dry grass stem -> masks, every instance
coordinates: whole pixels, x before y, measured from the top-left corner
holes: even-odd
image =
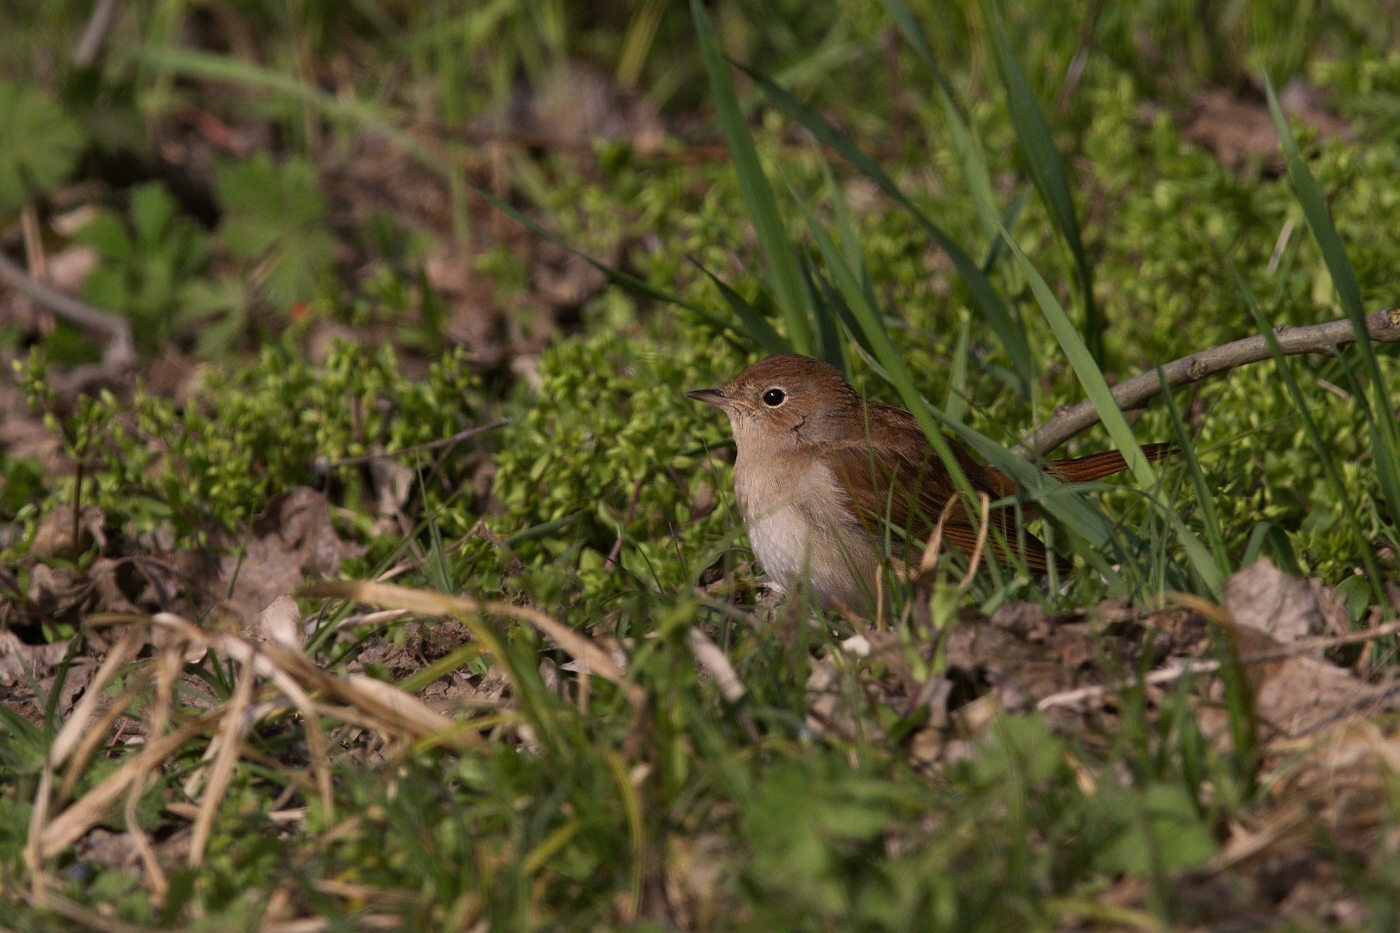
[[[698,663],[715,678],[716,683],[727,702],[736,704],[745,694],[745,688],[728,659],[720,648],[699,629],[692,627],[688,634],[689,645]]]
[[[979,567],[989,533],[989,520],[990,498],[986,492],[978,491],[981,509],[978,535],[973,552],[969,560],[969,566],[966,574],[959,584],[959,590],[966,590],[971,584]]]
[[[53,742],[49,752],[49,762],[55,769],[63,763],[69,753],[81,740],[87,730],[88,722],[103,696],[103,691],[128,657],[141,642],[141,634],[136,628],[128,628],[107,656],[88,687]]]
[[[188,862],[191,867],[198,867],[203,863],[204,853],[217,811],[226,791],[238,760],[240,739],[250,724],[246,722],[245,715],[251,702],[255,677],[255,665],[251,659],[243,664],[232,699],[224,709],[218,738],[219,748],[201,801],[199,813],[195,821]]]
[[[1400,634],[1400,623],[1391,623],[1371,629],[1343,635],[1304,639],[1277,648],[1241,656],[1240,663],[1250,665],[1316,653],[1330,648],[1363,643],[1390,636]],[[1089,700],[1097,699],[1136,685],[1138,678],[1129,678],[1114,684],[1090,686],[1048,695],[1038,702],[1037,708],[1041,710],[1062,706],[1070,706]],[[1195,660],[1179,662],[1149,673],[1142,681],[1148,685],[1157,686],[1172,682],[1184,676],[1216,673],[1223,666],[1219,660]]]
[[[363,602],[408,609],[422,614],[438,616],[451,615],[461,618],[495,656],[504,658],[503,648],[492,633],[478,622],[483,615],[505,616],[529,623],[574,658],[586,663],[593,672],[622,688],[629,701],[635,705],[643,704],[646,696],[640,687],[627,681],[623,669],[610,653],[580,634],[534,608],[498,602],[479,602],[468,597],[450,596],[386,584],[360,581],[315,584],[304,589],[300,595],[322,598],[350,598]]]

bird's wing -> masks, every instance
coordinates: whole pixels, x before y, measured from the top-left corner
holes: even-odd
[[[854,510],[871,536],[884,537],[887,524],[903,530],[917,543],[926,541],[956,488],[948,472],[911,415],[899,409],[871,403],[868,414],[872,427],[867,439],[846,445],[826,448],[821,457],[848,492]],[[956,441],[948,440],[973,488],[997,499],[1004,495],[986,469],[974,461]],[[952,508],[944,524],[944,537],[970,553],[975,548],[977,535],[960,502]],[[1018,538],[1014,512],[1001,508],[992,513],[991,524],[1014,549]],[[1025,560],[1031,570],[1043,572],[1047,567],[1045,547],[1035,536],[1025,535]],[[998,559],[1007,562],[999,544],[992,540],[992,548]]]

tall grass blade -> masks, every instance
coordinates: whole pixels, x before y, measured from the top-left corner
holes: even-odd
[[[1345,355],[1334,345],[1330,345],[1331,352],[1342,369],[1353,394],[1353,398],[1360,409],[1368,427],[1368,434],[1373,451],[1378,450],[1385,444],[1380,432],[1380,427],[1370,404],[1366,398],[1364,386]],[[1385,469],[1378,459],[1377,470],[1383,493],[1389,500],[1390,492],[1387,488],[1387,482],[1394,479],[1393,472]]]
[[[819,149],[817,153],[833,214],[837,231],[847,265],[856,272],[863,285],[868,287],[869,277],[865,266],[863,252],[850,212],[828,161]]]
[[[1376,417],[1373,434],[1373,454],[1382,488],[1393,522],[1400,522],[1400,437],[1393,416],[1389,415],[1394,409],[1366,328],[1363,302],[1356,276],[1326,205],[1320,188],[1304,162],[1278,100],[1270,78],[1266,72],[1264,80],[1270,110],[1285,157],[1290,177],[1343,309],[1352,324],[1358,350],[1362,357],[1370,380]]]
[[[969,338],[969,319],[965,313],[961,321],[953,355],[950,376],[950,382],[944,405],[944,413],[950,421],[961,422],[966,414],[968,394],[967,381],[967,369]]]
[[[1048,125],[1010,44],[997,0],[980,0],[994,59],[1007,95],[1008,105],[1019,144],[1035,184],[1045,202],[1051,217],[1069,247],[1074,259],[1084,304],[1084,342],[1096,364],[1103,366],[1103,323],[1094,297],[1092,267],[1083,243],[1065,168]]]
[[[1006,229],[1014,232],[1016,225],[1034,187],[1029,185],[1022,188],[1010,205],[1000,225]],[[998,234],[989,246],[981,268],[984,275],[990,277],[1005,251],[1004,239]]]
[[[1335,465],[1334,453],[1322,435],[1308,407],[1286,358],[1282,352],[1272,330],[1247,282],[1231,262],[1230,269],[1260,332],[1264,335],[1279,373],[1319,460],[1326,480],[1345,523],[1354,536],[1359,548],[1370,586],[1377,605],[1387,605],[1382,586],[1382,580],[1368,541],[1360,525]]]
[[[999,242],[994,191],[985,162],[975,143],[971,132],[955,102],[956,98],[952,85],[939,67],[919,23],[903,0],[881,0],[886,10],[935,79],[935,91],[947,122],[950,136],[966,183],[975,203],[979,222],[990,245]]]
[[[1187,465],[1190,474],[1211,550],[1222,578],[1228,577],[1232,571],[1217,511],[1198,460],[1193,442],[1160,365],[1157,370],[1162,384],[1162,394],[1166,401],[1178,438],[1178,447]]]
[[[766,353],[773,355],[793,353],[792,346],[767,320],[758,310],[741,295],[693,258],[695,264],[715,285],[741,322],[743,332]]]
[[[1158,476],[1146,458],[1124,415],[1113,398],[1110,388],[1100,368],[1048,285],[1008,231],[1002,228],[1001,232],[1018,263],[1046,319],[1114,443],[1122,453],[1142,492],[1151,502],[1159,487]],[[1218,598],[1223,597],[1223,579],[1212,556],[1196,535],[1189,530],[1169,505],[1159,504],[1185,550],[1193,568],[1211,593]]]
[[[815,280],[810,260],[806,254],[799,252],[798,257],[807,303],[811,311],[819,357],[839,370],[849,378],[850,371],[845,351],[845,338],[839,318],[820,290]]]
[[[1252,530],[1239,564],[1241,568],[1248,567],[1257,561],[1266,542],[1270,545],[1273,551],[1276,565],[1285,572],[1302,577],[1303,572],[1285,532],[1271,521],[1259,521]]]
[[[759,246],[768,263],[772,288],[788,331],[788,338],[797,352],[810,355],[813,345],[806,310],[803,305],[800,277],[794,249],[786,233],[772,190],[764,173],[730,77],[727,65],[701,0],[691,0],[692,15],[695,22],[702,57],[708,74],[720,121],[756,234]]]
[[[969,447],[989,463],[1013,479],[1024,492],[1025,501],[1038,504],[1040,508],[1090,545],[1090,549],[1082,552],[1089,563],[1102,574],[1116,596],[1128,595],[1127,583],[1103,556],[1106,552],[1115,563],[1121,563],[1123,557],[1114,537],[1113,526],[1090,502],[1077,492],[1068,488],[1034,464],[1017,456],[985,435],[968,425],[952,421],[943,416],[943,423]]]
[[[430,548],[423,565],[424,575],[428,581],[438,592],[448,595],[455,595],[456,589],[438,522],[431,518],[428,522],[428,529],[430,537]]]
[[[856,344],[858,348],[881,376],[886,378],[875,357],[875,351],[864,331],[840,294],[828,277],[822,275],[820,269],[814,268],[810,271],[816,283],[821,290],[825,302],[836,314],[847,334]]]
[[[1038,367],[1024,331],[1012,314],[1009,307],[978,266],[949,235],[925,216],[877,164],[847,137],[819,115],[756,70],[742,64],[738,64],[755,82],[769,100],[785,114],[808,130],[818,142],[832,149],[857,168],[912,214],[935,243],[946,252],[980,308],[985,322],[997,336],[1010,358],[1019,381],[1022,394],[1028,396],[1030,385],[1038,375]]]
[[[1059,484],[1037,468],[962,425],[951,422],[919,393],[890,337],[879,308],[871,302],[833,240],[804,202],[793,193],[837,289],[865,336],[884,375],[896,389],[905,405],[916,417],[939,457],[950,472],[959,491],[971,501],[973,490],[939,426],[941,420],[962,435],[965,430],[978,436],[978,451],[1000,468],[1008,461],[1005,471],[1025,488],[1045,499],[1045,509],[1099,548],[1109,546],[1110,534],[1106,523],[1076,495],[1064,496]],[[1108,576],[1122,586],[1121,579],[1101,558],[1091,562]]]
[[[169,47],[147,46],[131,52],[133,58],[182,76],[230,83],[275,92],[311,106],[329,118],[341,120],[371,129],[403,148],[425,165],[446,179],[450,173],[447,166],[428,148],[398,126],[391,116],[382,109],[356,100],[344,100],[291,76],[220,54]]]
[[[875,357],[908,409],[915,417],[950,474],[958,491],[967,498],[965,505],[969,516],[975,515],[976,494],[941,430],[932,406],[918,390],[888,332],[879,308],[871,305],[866,294],[845,261],[836,245],[805,204],[799,199],[796,204],[803,213],[835,285],[868,341]]]

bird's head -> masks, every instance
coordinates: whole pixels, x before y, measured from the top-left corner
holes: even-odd
[[[736,442],[741,451],[749,447],[782,450],[809,444],[830,443],[848,438],[851,433],[863,431],[862,401],[838,370],[825,362],[798,355],[781,355],[760,360],[722,387],[688,392],[688,397],[722,409],[729,417]]]

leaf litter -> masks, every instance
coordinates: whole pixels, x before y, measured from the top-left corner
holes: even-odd
[[[163,552],[102,557],[83,574],[49,567],[36,594],[77,593],[81,631],[56,644],[28,644],[11,627],[0,632],[0,682],[6,707],[38,723],[61,668],[64,678],[56,711],[63,722],[40,768],[26,850],[29,903],[71,918],[92,918],[64,894],[56,870],[63,851],[138,875],[156,903],[168,895],[171,872],[201,864],[236,770],[243,764],[273,769],[302,806],[286,811],[282,832],[318,831],[333,837],[350,819],[339,802],[334,771],[343,761],[383,770],[418,748],[468,755],[485,741],[540,753],[540,738],[521,705],[528,695],[493,619],[512,619],[532,629],[572,660],[549,674],[557,691],[568,673],[581,711],[592,675],[614,686],[633,712],[617,768],[645,769],[652,698],[629,674],[637,646],[603,645],[535,608],[366,582],[326,582],[299,589],[307,577],[331,577],[354,549],[339,539],[321,495],[293,489],[248,523],[242,559]],[[1227,581],[1225,607],[1181,595],[1149,608],[1112,600],[1086,611],[1049,616],[1038,603],[1005,603],[987,618],[966,610],[929,644],[911,646],[895,631],[857,619],[855,634],[810,656],[805,727],[815,739],[835,744],[872,743],[903,759],[927,781],[975,759],[1008,718],[1038,713],[1055,736],[1072,737],[1088,751],[1110,749],[1137,691],[1149,719],[1163,714],[1184,685],[1207,741],[1223,749],[1234,741],[1223,706],[1223,670],[1235,662],[1247,673],[1260,730],[1256,778],[1268,794],[1206,842],[1210,855],[1175,873],[1203,917],[1349,917],[1361,910],[1318,850],[1319,837],[1358,855],[1382,841],[1390,770],[1400,765],[1400,735],[1382,714],[1396,709],[1397,691],[1382,664],[1360,662],[1396,625],[1351,632],[1345,607],[1327,586],[1284,573],[1262,558]],[[660,899],[680,927],[697,930],[731,911],[735,849],[724,833],[671,835],[657,889],[620,913],[634,916],[644,900]],[[698,671],[755,741],[760,737],[742,676],[712,635],[696,625],[686,637]],[[308,653],[308,635],[324,624],[376,633],[338,674],[325,655]],[[184,665],[202,660],[228,672],[231,690],[191,704],[197,684]],[[179,761],[196,762],[179,783],[165,782],[155,823],[135,817],[148,788]],[[1128,911],[1144,909],[1151,892],[1130,872],[1102,901]],[[300,735],[289,753],[270,757],[247,740],[254,729]],[[1164,821],[1183,804],[1166,789],[1146,798]],[[1071,755],[1085,789],[1117,782]],[[753,616],[755,625],[778,625],[791,608],[780,603]],[[360,912],[362,923],[392,925],[395,912]],[[491,659],[486,675],[460,670],[472,655]],[[293,594],[327,607],[303,620]],[[126,811],[125,833],[110,830],[117,810]],[[329,612],[333,605],[366,607],[357,615]],[[430,683],[410,683],[425,669],[435,673]],[[1063,929],[1096,928],[1081,918]],[[12,600],[11,619],[29,618]],[[307,916],[284,904],[285,917]]]

